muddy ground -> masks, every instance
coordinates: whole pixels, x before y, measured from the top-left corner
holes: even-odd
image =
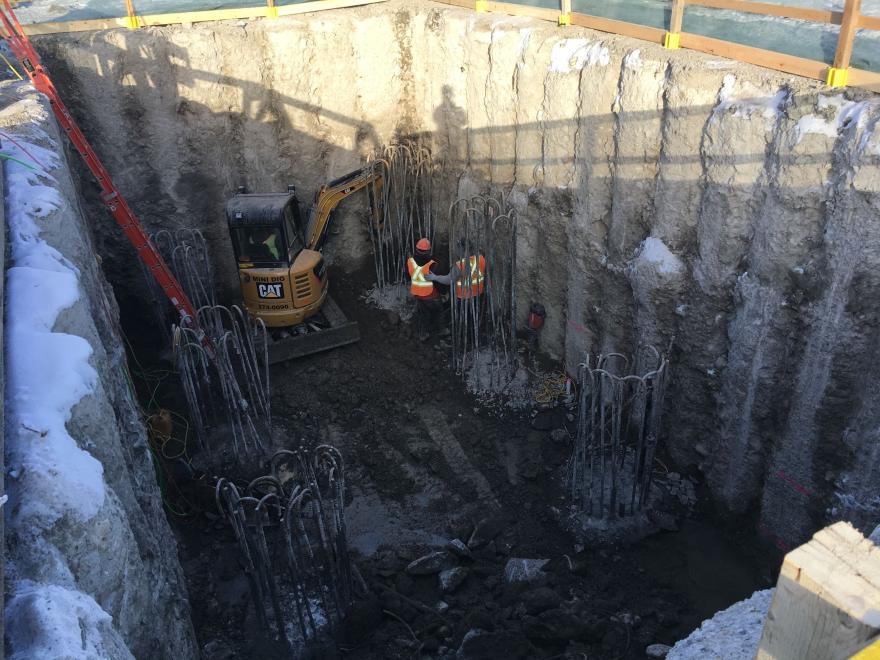
[[[326,645],[313,652],[314,657],[381,658],[444,657],[486,658],[642,658],[649,643],[674,644],[710,615],[769,583],[771,570],[741,549],[751,540],[747,534],[716,526],[701,506],[677,531],[658,534],[630,547],[581,547],[555,520],[564,507],[563,478],[570,447],[563,434],[534,429],[529,411],[503,413],[479,405],[448,366],[448,346],[439,333],[422,342],[413,326],[362,302],[370,272],[351,276],[332,272],[334,297],[346,313],[360,323],[362,338],[358,344],[271,368],[274,449],[327,442],[339,448],[346,460],[348,537],[352,556],[371,591],[357,602],[346,622],[336,649]],[[266,639],[256,621],[233,534],[216,514],[209,497],[185,497],[167,484],[165,489],[187,579],[195,628],[206,659],[286,657],[283,651]],[[476,528],[484,540],[472,544],[473,556],[457,562],[468,569],[464,582],[451,593],[440,593],[437,575],[411,576],[403,570],[413,560],[457,537],[468,542]],[[508,585],[502,574],[511,557],[550,559],[538,581]],[[166,378],[153,403],[185,410],[172,378]],[[227,464],[228,477],[247,480],[265,472],[256,460],[239,468]],[[442,600],[449,606],[443,614],[429,612]],[[190,446],[194,465],[205,462]],[[475,628],[486,633],[464,639]]]

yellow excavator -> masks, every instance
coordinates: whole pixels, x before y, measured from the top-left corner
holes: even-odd
[[[295,187],[289,186],[285,193],[248,194],[242,187],[226,204],[226,215],[239,274],[244,305],[251,317],[261,319],[270,330],[269,360],[272,364],[356,342],[361,338],[357,323],[349,321],[328,294],[328,277],[322,252],[336,208],[345,198],[365,188],[370,207],[370,221],[378,227],[382,220],[382,193],[385,180],[385,169],[383,161],[376,161],[321,186],[305,223]]]

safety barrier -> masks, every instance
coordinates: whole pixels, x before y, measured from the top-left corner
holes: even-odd
[[[378,3],[388,0],[314,0],[292,4],[279,3],[274,0],[266,0],[266,4],[259,6],[236,7],[155,14],[142,14],[138,12],[133,0],[120,1],[120,17],[36,23],[23,25],[25,33],[32,36],[36,35],[109,29],[122,27],[135,29],[150,26],[237,19],[269,18]]]
[[[661,44],[669,49],[686,48],[824,82],[832,87],[854,86],[880,92],[880,73],[850,66],[856,30],[880,30],[880,17],[867,16],[861,12],[861,0],[846,0],[842,11],[773,4],[749,0],[671,0],[668,24],[663,28],[572,11],[572,0],[558,0],[558,7],[551,8],[485,0],[435,0],[442,4],[472,9],[478,12],[496,12],[551,21],[563,26],[579,26]],[[690,6],[809,22],[814,24],[839,26],[836,49],[831,63],[751,46],[682,30],[685,11]],[[120,17],[48,22],[25,25],[25,32],[30,35],[109,29],[118,27],[137,28],[149,26],[233,19],[267,18],[384,2],[388,0],[314,0],[289,4],[282,0],[266,0],[266,5],[156,14],[140,14],[132,0],[120,0]]]
[[[860,29],[880,30],[880,18],[861,14],[861,0],[845,0],[844,11],[837,11],[772,4],[748,0],[671,0],[669,19],[666,29],[572,11],[572,0],[559,0],[559,9],[484,0],[436,0],[443,4],[474,9],[479,12],[497,12],[552,21],[562,26],[574,25],[635,38],[660,44],[670,49],[684,48],[720,56],[779,71],[822,81],[832,87],[854,86],[880,92],[880,73],[851,67],[850,63],[856,31]],[[688,6],[694,6],[810,22],[823,25],[840,25],[833,64],[828,63],[687,32],[682,30],[685,11]]]

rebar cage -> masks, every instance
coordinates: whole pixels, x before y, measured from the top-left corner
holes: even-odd
[[[515,211],[502,199],[487,195],[478,195],[470,198],[460,198],[451,204],[449,211],[449,255],[453,284],[450,296],[453,365],[458,373],[475,377],[488,389],[499,389],[509,381],[516,369],[516,237],[517,223]],[[486,264],[483,273],[472,273],[481,256]],[[462,296],[456,294],[456,288],[461,290]],[[473,375],[472,370],[482,372]]]
[[[668,362],[654,347],[640,347],[633,361],[619,353],[600,355],[593,360],[588,354],[579,366],[579,402],[576,438],[573,453],[569,463],[568,484],[573,509],[590,517],[607,520],[630,516],[644,510],[649,501],[654,463],[658,443],[668,367]]]
[[[242,491],[229,480],[221,479],[216,483],[215,496],[218,510],[231,527],[238,543],[242,566],[247,576],[258,621],[267,634],[279,642],[292,646],[314,640],[323,629],[333,636],[353,598],[352,567],[348,553],[344,512],[345,480],[342,456],[333,446],[320,445],[312,453],[302,448],[296,451],[282,450],[273,455],[269,462],[270,474],[254,479]]]

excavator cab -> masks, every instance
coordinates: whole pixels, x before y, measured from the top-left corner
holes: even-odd
[[[270,328],[295,326],[319,311],[327,295],[327,280],[323,256],[318,251],[306,249],[303,240],[303,226],[299,203],[294,189],[289,189],[288,193],[236,194],[227,202],[226,213],[233,249],[238,266],[244,304],[250,314],[261,319]]]

